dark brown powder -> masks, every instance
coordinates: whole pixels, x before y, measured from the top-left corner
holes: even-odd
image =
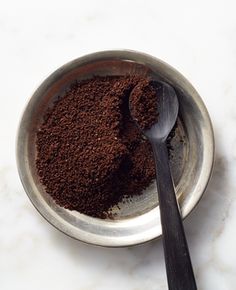
[[[135,86],[130,95],[130,104],[132,116],[137,122],[139,126],[142,130],[150,129],[150,127],[158,121],[158,97],[161,92],[161,85],[156,82],[150,82],[148,79],[141,81]]]
[[[112,206],[117,204],[125,196],[132,196],[136,194],[141,194],[142,190],[146,188],[155,177],[155,171],[151,148],[147,140],[145,140],[130,117],[128,104],[131,91],[135,88],[137,92],[141,90],[145,92],[145,101],[148,101],[148,95],[154,93],[153,88],[149,86],[149,81],[143,78],[128,76],[118,77],[96,77],[73,84],[67,93],[56,101],[52,109],[48,110],[43,122],[37,133],[37,156],[36,165],[40,179],[46,190],[60,206],[95,217],[105,218]]]

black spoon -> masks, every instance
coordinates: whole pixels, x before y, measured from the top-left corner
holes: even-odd
[[[154,155],[156,170],[156,181],[158,190],[159,204],[161,218],[163,239],[163,243],[167,276],[169,289],[172,290],[195,290],[197,289],[186,239],[182,221],[181,215],[177,201],[169,165],[168,154],[166,143],[167,138],[176,121],[178,113],[179,105],[175,90],[169,85],[163,82],[160,91],[161,92],[157,99],[158,117],[158,121],[147,130],[142,130],[143,133],[151,143]],[[130,109],[131,115],[139,127],[138,120],[132,116],[132,104],[130,101]]]

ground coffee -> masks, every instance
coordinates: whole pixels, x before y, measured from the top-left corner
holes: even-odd
[[[114,77],[95,77],[91,79],[74,83],[66,93],[57,100],[52,108],[48,110],[43,122],[37,133],[37,156],[36,165],[40,179],[46,190],[60,206],[95,217],[104,218],[109,214],[109,210],[126,196],[132,196],[136,194],[141,194],[142,190],[146,188],[155,177],[155,171],[150,144],[143,137],[130,117],[129,108],[129,97],[132,90],[136,87],[137,92],[145,88],[147,102],[149,93],[153,94],[153,89],[149,85],[149,81],[140,77],[126,76],[116,76]]]
[[[162,85],[157,82],[146,80],[141,82],[140,82],[135,86],[130,95],[130,106],[132,117],[136,120],[139,127],[143,130],[149,129],[154,124],[158,122],[158,98],[161,92]]]

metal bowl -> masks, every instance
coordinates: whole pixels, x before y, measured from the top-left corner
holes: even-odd
[[[166,63],[149,55],[133,51],[121,50],[106,51],[90,54],[72,61],[59,68],[46,79],[35,92],[27,104],[20,123],[17,140],[17,164],[20,177],[25,190],[33,204],[46,220],[67,235],[87,243],[104,246],[117,247],[135,245],[149,241],[160,236],[162,232],[161,227],[157,194],[154,186],[150,187],[141,195],[121,203],[120,210],[114,207],[114,219],[99,219],[87,216],[74,211],[70,211],[58,206],[46,192],[40,182],[35,168],[36,148],[35,144],[36,132],[48,107],[52,105],[58,95],[62,95],[74,80],[87,79],[94,75],[122,75],[131,74],[147,76],[170,83],[177,91],[180,105],[179,118],[179,123],[176,136],[173,141],[174,151],[171,161],[171,168],[174,178],[179,202],[183,217],[187,216],[197,204],[205,190],[211,174],[214,156],[214,140],[211,122],[207,111],[199,95],[190,83],[177,71]]]

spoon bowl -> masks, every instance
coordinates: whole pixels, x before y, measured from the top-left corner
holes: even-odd
[[[160,83],[160,88],[158,88],[157,106],[158,114],[158,118],[157,122],[153,124],[150,128],[146,130],[142,130],[143,134],[149,139],[156,140],[161,140],[165,141],[177,120],[179,105],[178,99],[175,91],[173,87],[166,83],[162,83],[158,82]],[[131,113],[132,115],[132,106],[130,106]],[[140,129],[137,119],[136,123]]]
[[[150,139],[166,140],[177,119],[179,106],[178,99],[174,89],[171,86],[166,83],[162,83],[161,90],[161,94],[159,95],[158,102],[158,122],[157,122],[149,129],[144,131],[143,133]]]

